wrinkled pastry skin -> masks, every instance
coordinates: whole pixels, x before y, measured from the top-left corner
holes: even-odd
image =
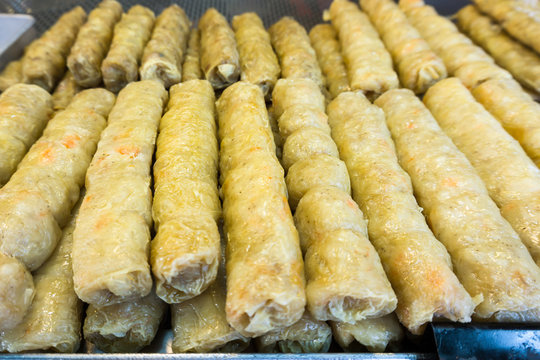
[[[185,81],[193,80],[202,78],[202,74],[200,64],[200,31],[196,28],[191,30],[189,37],[186,53],[182,67],[182,80]]]

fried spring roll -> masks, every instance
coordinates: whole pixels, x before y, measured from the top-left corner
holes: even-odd
[[[154,13],[149,9],[140,5],[135,5],[125,14],[123,14],[121,20],[115,25],[113,38],[108,52],[106,57],[101,64],[101,69],[104,85],[111,91],[118,92],[130,82],[137,81],[138,77],[138,68],[144,48],[150,38],[154,21]]]
[[[409,22],[405,14],[401,11],[396,3],[392,0],[360,0],[360,4],[362,8],[367,14],[381,36],[384,43],[391,54],[393,59],[396,64],[401,82],[406,87],[418,94],[422,94],[432,85],[441,79],[445,78],[447,74],[445,66],[443,62],[430,48],[426,41],[422,38],[418,32]]]
[[[78,6],[70,11],[62,15],[57,22],[38,39],[29,46],[22,60],[22,68],[23,82],[38,85],[46,90],[50,92],[54,87],[56,83],[63,75],[66,64],[66,59],[75,40],[78,32],[86,19],[86,14],[82,7]]]
[[[494,64],[494,60],[479,47],[473,44],[469,38],[461,33],[451,20],[439,15],[433,7],[424,5],[423,0],[400,0],[399,5],[402,10],[406,13],[408,19],[435,52],[444,62],[449,74],[459,77],[468,88],[472,88],[485,81],[491,79],[512,79],[511,74],[507,71]]]
[[[98,307],[91,305],[87,308],[83,329],[85,339],[89,341],[99,349],[106,352],[117,353],[137,352],[151,343],[155,337],[168,306],[152,291],[148,295],[142,298],[126,302],[102,307]]]
[[[540,105],[525,93],[513,81],[499,80],[489,80],[473,89],[472,93],[477,101],[481,103],[489,112],[497,118],[507,132],[511,134],[521,145],[525,151],[537,166],[540,167]]]
[[[507,0],[474,0],[474,3],[479,7],[481,11],[496,19],[508,33],[526,45],[532,48],[538,53],[540,53],[540,25],[537,20],[540,16],[540,10],[537,4],[527,4],[523,1]]]
[[[374,102],[385,111],[387,123],[395,143],[400,164],[410,175],[418,202],[423,209],[435,235],[446,247],[452,259],[456,275],[474,301],[479,303],[474,312],[475,318],[502,321],[538,321],[540,314],[540,270],[515,232],[502,216],[497,206],[489,196],[484,184],[466,158],[443,132],[433,117],[417,97],[410,91],[403,89],[389,91]]]
[[[303,265],[298,236],[287,201],[283,171],[276,157],[263,94],[258,86],[240,81],[224,91],[217,103],[221,144],[220,154],[222,158],[230,157],[232,166],[226,170],[220,165],[224,178],[222,190],[224,198],[224,216],[227,238],[227,298],[226,309],[228,322],[244,336],[259,336],[274,329],[289,326],[299,320],[304,311],[305,302]],[[272,144],[272,149],[267,146],[267,142]]]
[[[328,125],[328,118],[324,111],[319,108],[321,107],[310,105],[305,105],[301,103],[296,104],[288,107],[284,110],[279,118],[278,129],[279,127],[279,135],[285,140],[295,131],[305,127],[310,127],[317,128],[330,135],[330,128]],[[321,95],[319,91],[316,95],[317,96]]]
[[[313,81],[322,89],[324,85],[324,82],[315,51],[311,46],[309,37],[304,27],[291,17],[284,17],[269,28],[272,44],[275,49],[280,61],[281,67],[282,77],[289,79],[309,79]]]
[[[370,239],[381,258],[382,264],[398,298],[397,315],[402,323],[414,334],[422,333],[426,323],[441,317],[454,321],[466,322],[470,321],[475,305],[453,272],[450,257],[444,246],[433,236],[415,199],[409,176],[399,166],[393,143],[385,122],[384,112],[369,102],[361,93],[346,92],[340,95],[328,106],[329,119],[332,130],[332,136],[336,141],[341,157],[345,162],[351,176],[354,198],[368,219],[368,229]]]
[[[81,28],[67,60],[67,65],[73,76],[77,84],[82,87],[95,87],[99,86],[102,80],[101,67],[102,62],[106,55],[112,40],[114,26],[120,20],[123,10],[121,4],[114,0],[104,0],[98,4],[96,8],[89,13],[88,20]]]
[[[52,114],[53,104],[50,94],[41,88],[35,85],[19,84],[15,84],[2,93],[0,97],[0,186],[4,185],[15,171],[18,165],[28,150],[41,134]]]
[[[220,217],[221,209],[218,192],[217,181],[218,148],[215,119],[214,92],[209,82],[204,80],[193,80],[174,86],[171,91],[168,110],[161,119],[157,144],[156,161],[154,165],[154,189],[153,216],[156,226],[157,234],[151,245],[151,258],[152,270],[156,279],[156,294],[168,303],[178,303],[200,294],[215,280],[219,261],[219,246],[220,238],[216,220]]]
[[[317,56],[321,70],[326,79],[328,89],[333,99],[342,92],[350,90],[347,73],[341,52],[341,48],[337,38],[337,34],[331,24],[319,24],[310,29],[309,36],[312,44]]]
[[[11,86],[16,84],[22,82],[22,59],[18,59],[20,60],[16,60],[9,62],[0,74],[0,92],[4,91]]]
[[[78,200],[81,188],[84,183],[84,177],[102,131],[106,124],[106,118],[114,102],[115,98],[113,94],[103,89],[91,89],[79,93],[65,110],[57,114],[48,123],[41,137],[31,148],[20,164],[8,183],[0,190],[0,251],[17,258],[22,261],[29,270],[33,271],[40,267],[53,251],[61,235],[61,229],[68,221],[72,207]]]
[[[314,81],[307,79],[279,79],[272,94],[273,101],[274,115],[279,119],[286,109],[290,108],[296,105],[306,107],[308,106],[319,111],[324,113],[325,109],[325,99]],[[293,132],[290,130],[289,134]]]
[[[271,44],[270,36],[265,29],[262,21],[256,13],[252,12],[248,12],[240,15],[234,16],[232,23],[239,52],[241,68],[241,80],[246,81],[259,86],[267,100],[269,99],[273,88],[280,75],[281,69]]]
[[[20,324],[32,302],[35,293],[33,279],[31,274],[20,261],[12,257],[6,255],[0,252],[0,351],[3,351],[2,337],[13,328]]]
[[[354,351],[358,351],[357,344],[371,352],[384,352],[389,344],[399,342],[403,338],[404,334],[395,315],[390,314],[383,317],[360,321],[353,324],[338,322],[331,322],[334,339],[344,350],[349,352]]]
[[[506,35],[500,26],[492,22],[490,18],[481,14],[472,4],[461,9],[457,14],[457,16],[460,28],[492,55],[497,63],[509,70],[518,81],[525,86],[535,91],[540,93],[540,58],[537,54],[513,39]]]
[[[83,89],[76,83],[74,76],[69,69],[65,74],[63,78],[57,86],[52,96],[53,106],[54,111],[57,112],[65,109],[69,104],[75,95]]]
[[[237,81],[241,71],[234,33],[224,16],[218,12],[215,8],[209,8],[200,19],[198,25],[200,32],[200,63],[206,79],[211,83],[214,89],[219,89],[224,88]]]
[[[285,170],[287,170],[294,164],[299,161],[309,158],[314,155],[322,154],[326,154],[334,157],[339,158],[339,154],[336,145],[328,133],[320,129],[313,127],[305,127],[297,130],[287,137],[283,146],[283,150],[282,163]]]
[[[393,69],[392,59],[366,15],[353,3],[347,0],[333,0],[329,10],[329,15],[333,25],[337,30],[348,75],[350,85],[353,90],[361,90],[370,97],[376,96],[390,89],[397,88],[399,84],[398,76]]]
[[[347,193],[333,186],[321,186],[310,189],[301,199],[296,210],[294,217],[299,234],[305,261],[307,283],[306,290],[309,311],[317,320],[331,320],[351,323],[368,318],[383,316],[393,311],[397,303],[396,297],[385,274],[378,255],[368,239],[366,223],[358,206]]]
[[[189,36],[188,44],[186,53],[182,67],[182,81],[186,81],[198,79],[202,79],[202,75],[200,63],[200,31],[197,29],[192,29]]]
[[[256,339],[258,351],[266,353],[274,353],[278,352],[285,353],[323,353],[328,352],[332,339],[332,331],[327,323],[315,319],[306,311],[301,319],[289,327],[274,330]]]
[[[119,94],[118,99],[110,114],[108,124],[99,141],[98,148],[86,175],[86,185],[87,193],[81,207],[74,235],[73,258],[74,279],[76,294],[85,302],[99,306],[114,304],[146,296],[151,290],[152,282],[148,260],[148,251],[150,243],[151,209],[150,170],[156,135],[164,104],[167,99],[167,93],[162,84],[153,80],[146,80],[130,84]]]
[[[425,94],[424,102],[433,114],[441,127],[461,151],[465,154],[484,182],[491,197],[499,207],[502,215],[520,236],[536,263],[540,266],[540,170],[525,153],[517,141],[508,134],[497,120],[479,104],[457,78],[449,78]]]
[[[157,18],[151,39],[145,47],[141,63],[140,72],[140,76],[142,80],[156,79],[161,80],[166,88],[178,83],[182,80],[182,63],[186,49],[191,24],[183,9],[177,5],[173,4],[164,10]]]
[[[63,230],[63,235],[51,257],[34,273],[35,291],[35,296],[29,309],[22,322],[13,329],[0,334],[0,351],[16,352],[42,350],[46,350],[67,353],[76,352],[79,347],[81,335],[80,331],[82,323],[82,303],[78,298],[74,290],[71,254],[75,222],[80,202],[75,206],[69,223]]]

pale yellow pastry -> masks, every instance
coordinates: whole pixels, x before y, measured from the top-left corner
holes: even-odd
[[[14,60],[7,64],[0,74],[0,92],[4,91],[11,86],[16,84],[22,82],[22,59]]]
[[[60,82],[56,87],[52,95],[53,108],[55,112],[63,110],[67,107],[75,95],[83,89],[76,83],[74,76],[68,69],[65,74],[63,78]]]
[[[182,67],[182,80],[185,81],[197,79],[202,79],[202,74],[200,64],[200,31],[197,29],[191,29],[188,42],[186,53]]]

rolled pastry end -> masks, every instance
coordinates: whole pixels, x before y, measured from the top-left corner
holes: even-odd
[[[34,295],[34,286],[32,277],[30,273],[21,262],[14,258],[0,253],[0,332],[12,329],[22,321],[26,313],[32,302]]]

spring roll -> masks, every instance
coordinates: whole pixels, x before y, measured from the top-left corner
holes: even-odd
[[[540,10],[537,4],[526,4],[525,1],[507,0],[474,0],[474,3],[479,7],[481,11],[487,14],[498,21],[507,32],[524,44],[530,47],[540,54],[540,25],[537,20],[540,16]]]
[[[295,131],[305,127],[310,127],[317,128],[328,134],[331,132],[328,123],[328,118],[324,111],[320,107],[307,104],[298,103],[288,107],[284,110],[279,118],[278,128],[280,137],[285,140]],[[320,92],[316,92],[314,96],[320,96]],[[278,101],[277,96],[274,96],[274,101]],[[294,81],[295,85],[299,81]],[[293,81],[288,83],[293,84]],[[283,99],[285,101],[289,100]]]
[[[310,189],[301,199],[296,210],[294,217],[299,234],[305,262],[307,284],[306,291],[308,310],[318,320],[331,320],[351,323],[368,318],[383,316],[393,311],[397,303],[396,297],[385,274],[378,255],[368,239],[366,223],[358,206],[347,193],[333,186],[321,186]]]
[[[304,107],[310,106],[309,107],[324,113],[326,104],[325,103],[325,99],[314,81],[307,79],[279,79],[272,94],[274,114],[277,118],[281,117],[285,110],[296,105]],[[293,132],[290,130],[289,134]]]
[[[90,304],[87,310],[83,328],[84,338],[89,341],[102,351],[112,353],[118,353],[137,352],[152,342],[158,330],[167,309],[167,305],[160,299],[156,295],[152,290],[148,295],[142,298],[121,303],[100,307]]]
[[[154,21],[154,13],[149,9],[140,5],[135,5],[125,14],[123,14],[121,19],[115,26],[111,45],[106,57],[101,64],[101,69],[104,85],[111,91],[118,92],[130,82],[137,81],[138,77],[138,68],[144,48],[150,37]]]
[[[67,353],[77,352],[81,336],[80,331],[82,323],[82,310],[83,304],[78,298],[74,290],[71,254],[75,222],[80,202],[74,207],[71,218],[68,224],[63,230],[63,235],[50,258],[34,273],[35,291],[35,296],[29,309],[22,322],[16,327],[10,331],[0,332],[0,351],[15,352],[43,350]]]
[[[67,65],[78,85],[86,88],[99,86],[102,80],[101,67],[102,62],[106,55],[112,40],[114,26],[120,20],[123,10],[121,4],[114,0],[104,0],[98,4],[96,8],[89,13],[88,20],[81,28],[67,60]]]
[[[57,86],[52,96],[53,106],[54,111],[57,112],[65,109],[69,104],[75,95],[81,91],[82,89],[77,83],[72,73],[68,70],[65,74],[63,78]]]
[[[38,39],[31,44],[26,51],[22,61],[22,68],[23,82],[37,85],[50,92],[63,75],[66,64],[66,59],[75,40],[79,30],[86,19],[86,14],[82,7],[78,6],[70,11],[62,15],[57,22]]]
[[[273,88],[280,75],[281,69],[271,44],[270,36],[265,29],[262,21],[256,13],[252,12],[248,12],[233,17],[232,26],[234,30],[240,58],[241,72],[241,80],[246,81],[259,86],[267,100],[269,99]]]
[[[399,342],[405,336],[394,313],[390,314],[383,317],[360,321],[353,324],[338,322],[331,322],[332,329],[334,338],[339,345],[347,352],[352,352],[366,349],[371,352],[381,353],[385,351],[389,345]]]
[[[410,176],[419,205],[423,208],[434,235],[444,244],[450,254],[456,275],[474,301],[478,303],[474,315],[478,319],[488,319],[494,321],[538,321],[540,314],[540,269],[535,263],[517,234],[501,215],[499,209],[489,196],[485,186],[467,159],[444,133],[430,113],[421,102],[411,91],[402,89],[389,91],[374,102],[385,111],[388,126],[394,140],[400,164]]]
[[[25,267],[23,263],[16,259],[0,252],[0,351],[4,351],[1,338],[8,332],[19,324],[20,324],[32,302],[35,293],[33,279],[31,274]]]
[[[287,137],[283,146],[283,150],[282,163],[285,170],[288,170],[291,166],[297,162],[308,158],[314,155],[325,154],[338,158],[339,154],[336,145],[329,134],[320,129],[312,127],[305,127],[297,130]]]
[[[316,53],[321,70],[326,79],[328,89],[332,99],[342,92],[350,90],[349,84],[347,76],[347,72],[341,52],[341,48],[337,38],[337,34],[331,24],[318,24],[311,29],[309,33],[310,40]]]
[[[41,134],[52,114],[53,108],[53,102],[50,94],[41,88],[35,85],[19,84],[15,84],[2,93],[0,97],[0,187],[7,182],[28,150]]]
[[[91,89],[79,93],[65,110],[57,114],[48,123],[40,139],[35,143],[21,162],[9,181],[0,191],[0,251],[17,258],[24,263],[29,270],[33,271],[40,267],[53,251],[61,235],[61,229],[69,219],[71,210],[79,198],[80,189],[84,183],[84,177],[102,131],[106,124],[106,118],[114,102],[115,98],[113,94],[103,89]]]
[[[200,31],[197,29],[191,29],[188,42],[186,53],[182,67],[182,80],[185,81],[193,80],[202,78],[202,75],[200,63]]]
[[[501,124],[507,132],[515,138],[521,145],[525,151],[537,166],[540,167],[540,105],[517,87],[513,81],[499,80],[489,80],[473,89],[472,93],[477,101],[481,103]]]
[[[200,32],[200,64],[205,77],[212,85],[214,89],[222,89],[237,81],[241,71],[234,33],[224,16],[218,12],[215,8],[209,8],[200,19],[198,25]]]
[[[417,29],[420,34],[427,42],[433,51],[443,60],[449,74],[460,78],[465,85],[469,88],[473,88],[479,84],[490,79],[513,79],[510,73],[496,65],[491,57],[484,52],[481,48],[473,44],[469,38],[461,33],[459,31],[453,22],[445,17],[438,15],[436,11],[433,7],[425,5],[423,0],[400,0],[399,5],[406,15],[411,24]]]
[[[274,330],[256,339],[257,348],[259,352],[268,353],[323,353],[328,352],[332,339],[332,331],[327,323],[315,319],[306,311],[301,319],[294,324],[288,327]]]
[[[273,142],[263,95],[259,87],[245,82],[238,82],[224,91],[217,103],[221,144],[220,153],[221,158],[229,157],[233,166],[225,171],[219,164],[225,179],[222,188],[224,218],[227,237],[227,293],[226,310],[228,322],[244,336],[259,336],[274,329],[289,326],[299,320],[304,311],[305,301],[303,265],[298,236],[287,201],[283,171],[276,157],[274,149],[267,147],[266,142]]]
[[[396,313],[400,321],[404,325],[414,334],[422,334],[426,323],[436,318],[445,318],[453,321],[470,322],[475,305],[453,272],[450,257],[444,246],[433,236],[415,199],[409,176],[399,166],[393,143],[385,122],[384,112],[369,102],[361,93],[346,92],[340,95],[328,106],[329,120],[332,130],[332,136],[336,141],[341,156],[347,165],[351,176],[354,198],[368,219],[368,230],[370,239],[381,258],[383,266],[397,296],[398,302]]]
[[[20,59],[9,62],[0,74],[0,92],[4,92],[4,91],[11,86],[22,82],[22,60]]]
[[[324,85],[324,82],[315,51],[311,46],[309,37],[304,27],[292,18],[287,16],[278,21],[269,28],[272,44],[275,49],[280,61],[281,66],[282,78],[293,79],[309,79],[313,81],[322,89]]]
[[[441,79],[445,78],[447,74],[443,61],[432,51],[427,43],[409,22],[404,14],[393,0],[360,0],[361,7],[367,14],[379,33],[385,45],[391,54],[398,71],[399,77],[403,85],[418,94],[422,94],[432,85]]]
[[[481,14],[473,5],[468,5],[460,10],[457,14],[459,25],[461,29],[493,56],[496,62],[511,72],[514,77],[524,86],[537,92],[540,92],[540,58],[537,54],[505,34],[500,26],[492,22],[490,18]]]
[[[177,5],[173,4],[164,10],[157,19],[151,38],[144,50],[140,70],[140,76],[142,80],[153,79],[161,80],[166,88],[178,83],[181,81],[182,70],[181,66],[186,49],[191,24],[183,9]]]
[[[540,264],[540,170],[525,153],[517,141],[508,134],[497,120],[479,104],[457,78],[449,78],[428,92],[424,97],[424,102],[433,114],[441,127],[457,146],[467,157],[485,184],[490,195],[500,209],[501,213],[519,235],[538,265]]]
[[[157,144],[156,161],[154,165],[154,189],[153,216],[157,233],[151,245],[151,260],[152,270],[156,279],[156,294],[168,303],[178,303],[201,294],[216,278],[219,259],[219,234],[216,221],[220,216],[221,209],[218,192],[217,181],[218,148],[215,119],[214,92],[209,82],[204,80],[193,80],[174,86],[171,90],[171,97],[167,111],[161,119]]]
[[[379,37],[378,33],[371,24],[367,15],[360,11],[354,3],[347,0],[333,0],[329,10],[329,14],[332,24],[337,30],[348,75],[350,85],[353,90],[360,90],[370,97],[375,97],[388,90],[399,87],[398,75],[393,70],[392,59]]]
[[[102,135],[95,155],[86,174],[86,185],[87,193],[81,207],[74,234],[73,263],[75,290],[80,298],[87,303],[103,306],[141,298],[150,292],[152,285],[148,255],[150,241],[151,209],[150,168],[158,126],[167,97],[167,93],[162,84],[154,80],[145,80],[130,84],[119,94],[118,99],[110,114],[108,124]]]

